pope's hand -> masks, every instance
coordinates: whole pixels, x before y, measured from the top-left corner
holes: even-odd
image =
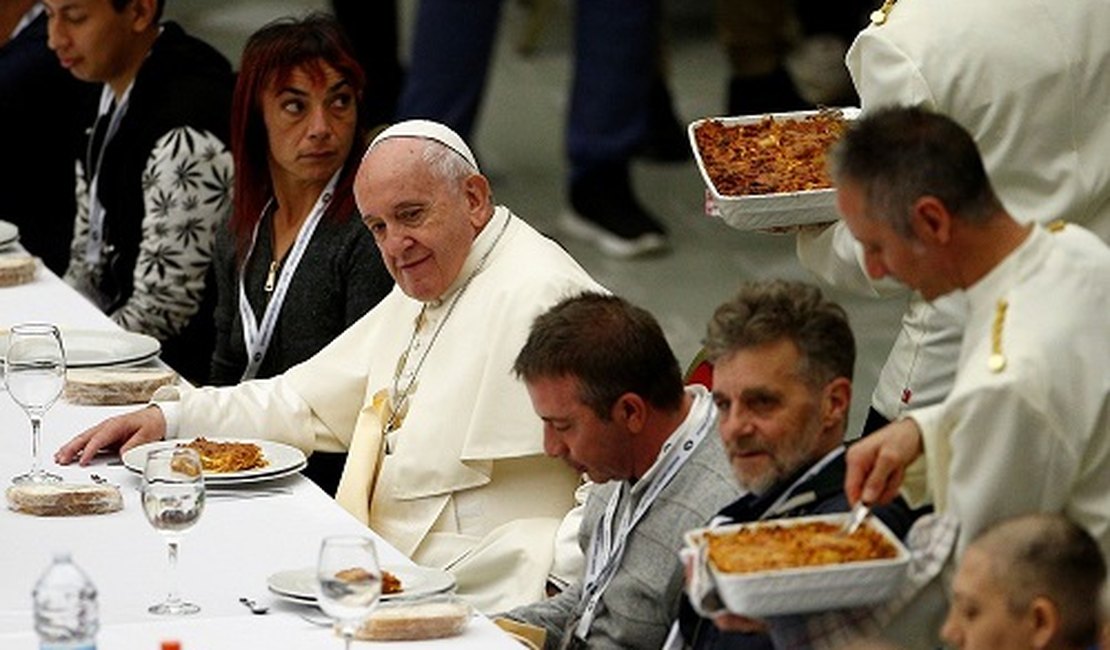
[[[101,449],[118,447],[121,454],[134,447],[146,443],[163,439],[166,431],[166,422],[161,410],[155,406],[150,406],[141,410],[111,418],[83,432],[61,447],[55,454],[55,461],[64,466],[78,459],[81,466],[87,465]]]
[[[923,452],[921,431],[910,417],[893,423],[855,442],[849,447],[846,458],[847,468],[844,490],[849,502],[854,504],[860,501],[869,504],[880,504],[889,503],[897,496],[904,478],[906,468]]]

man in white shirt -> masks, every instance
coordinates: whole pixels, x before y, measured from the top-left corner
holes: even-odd
[[[358,206],[397,284],[392,293],[321,352],[278,377],[221,389],[180,387],[156,397],[156,406],[110,420],[80,435],[57,452],[58,462],[87,461],[102,447],[122,444],[121,451],[154,439],[220,434],[275,439],[309,450],[349,451],[336,498],[337,502],[418,563],[452,570],[461,593],[482,609],[496,611],[540,599],[549,573],[572,575],[580,554],[572,544],[556,546],[555,533],[572,504],[578,473],[543,454],[542,435],[522,384],[512,376],[512,364],[536,315],[562,298],[586,290],[603,290],[564,250],[503,207],[494,205],[489,185],[466,144],[452,130],[433,122],[412,119],[384,130],[371,144],[354,183]]]
[[[1078,224],[1110,242],[1110,128],[1103,114],[1110,105],[1110,85],[1104,82],[1110,59],[1110,4],[1103,0],[975,2],[963,0],[902,0],[886,4],[874,15],[873,24],[859,34],[848,53],[846,61],[865,113],[888,104],[921,105],[950,117],[969,132],[979,148],[993,188],[1009,214],[1022,223],[1047,223],[1061,219]],[[806,231],[798,235],[798,254],[803,265],[831,284],[867,295],[900,297],[909,301],[900,332],[878,378],[868,430],[909,410],[941,402],[952,388],[960,342],[967,316],[960,301],[947,297],[927,302],[892,283],[870,280],[862,269],[860,247],[842,222],[818,232]]]
[[[1035,512],[1062,512],[1092,533],[1105,553],[1110,551],[1110,353],[1106,335],[1110,301],[1110,249],[1092,233],[1073,225],[1045,227],[1017,223],[1004,209],[992,189],[974,142],[966,131],[949,118],[918,108],[877,109],[851,127],[833,151],[832,172],[838,187],[838,207],[853,236],[862,244],[868,274],[877,279],[890,275],[918,291],[928,301],[948,294],[965,303],[968,317],[953,389],[942,403],[908,412],[904,417],[850,447],[845,491],[852,502],[883,503],[903,491],[913,504],[931,500],[939,513],[958,521],[957,554],[981,531],[1002,518]]]

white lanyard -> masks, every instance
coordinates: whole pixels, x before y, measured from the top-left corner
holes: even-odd
[[[610,498],[606,511],[595,530],[590,547],[582,594],[587,602],[575,630],[575,636],[584,641],[588,634],[600,600],[621,561],[629,535],[662,491],[670,482],[696,450],[708,432],[715,428],[716,418],[708,416],[703,410],[715,408],[710,399],[696,399],[687,420],[701,423],[697,429],[687,431],[678,439],[665,445],[661,453],[663,464],[658,469],[632,513],[628,507],[622,510],[620,523],[614,529],[614,521],[620,501],[630,492],[627,482],[623,482]]]
[[[332,198],[334,189],[343,168],[335,172],[318,198],[307,219],[303,222],[280,274],[272,296],[265,309],[260,325],[248,301],[244,283],[247,264],[253,252],[262,218],[257,222],[239,277],[239,308],[242,324],[244,343],[248,353],[248,362],[241,379],[245,381],[254,378],[269,346],[289,285],[316,228]]]
[[[812,501],[816,498],[811,494],[800,495],[805,498],[799,498],[792,494],[795,489],[818,474],[832,461],[844,453],[845,449],[842,444],[827,454],[816,463],[777,498],[775,502],[760,515],[759,519],[762,520],[776,516]]]
[[[97,153],[95,169],[89,185],[89,201],[88,210],[89,232],[85,250],[85,261],[88,266],[99,265],[103,244],[103,236],[105,211],[98,197],[98,185],[105,151],[118,130],[129,105],[129,98],[134,82],[131,83],[121,97],[109,119],[109,123]],[[99,122],[111,108],[114,97],[111,87],[106,84],[102,87],[97,119],[93,127],[86,153],[86,166],[91,168],[93,142]],[[90,172],[86,167],[86,173]]]
[[[14,29],[8,37],[9,41],[13,40],[42,13],[44,12],[45,8],[41,3],[35,3],[22,17]]]

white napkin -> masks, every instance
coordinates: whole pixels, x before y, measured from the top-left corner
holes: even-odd
[[[680,558],[688,570],[688,577],[686,591],[692,606],[697,613],[704,618],[712,618],[727,611],[717,592],[717,586],[708,567],[708,546],[704,536],[699,535],[693,539],[693,546],[688,545],[679,551]]]

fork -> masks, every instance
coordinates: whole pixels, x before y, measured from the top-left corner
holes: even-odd
[[[292,489],[285,487],[276,487],[272,488],[264,488],[248,490],[243,490],[227,489],[229,490],[211,489],[206,491],[206,498],[213,499],[231,499],[236,500],[288,495],[292,494]]]
[[[294,612],[303,620],[311,624],[321,627],[332,627],[335,625],[335,621],[329,617],[321,615],[315,615],[300,611]]]
[[[853,508],[848,515],[840,531],[841,535],[848,536],[854,534],[871,514],[871,506],[860,500]]]

